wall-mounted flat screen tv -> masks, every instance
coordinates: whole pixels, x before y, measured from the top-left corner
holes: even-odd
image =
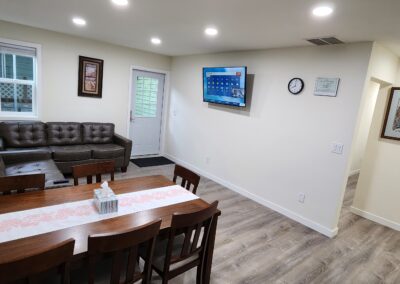
[[[211,103],[242,107],[246,107],[246,83],[247,67],[208,67],[203,69],[203,101]]]

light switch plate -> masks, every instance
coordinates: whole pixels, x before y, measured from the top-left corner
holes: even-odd
[[[305,196],[306,198],[305,193],[299,193],[298,198],[298,202],[300,203],[304,203],[305,201]]]
[[[332,145],[332,151],[330,152],[337,154],[341,154],[339,155],[343,154],[344,146],[344,144],[335,142],[333,142]]]

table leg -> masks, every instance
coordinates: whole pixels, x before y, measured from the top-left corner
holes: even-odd
[[[212,266],[212,262],[214,249],[216,233],[218,218],[218,214],[216,214],[213,219],[210,230],[210,234],[207,246],[205,258],[205,261],[203,265],[203,275],[202,279],[204,284],[208,284],[210,283],[210,279]]]

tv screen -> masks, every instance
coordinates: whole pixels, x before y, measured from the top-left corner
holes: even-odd
[[[212,103],[228,105],[242,107],[246,107],[246,83],[247,67],[208,67],[203,69],[203,101]]]

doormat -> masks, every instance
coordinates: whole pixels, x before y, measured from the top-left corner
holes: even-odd
[[[140,167],[146,167],[159,166],[163,165],[174,164],[174,162],[164,157],[152,157],[150,158],[143,158],[131,159],[130,161],[132,162],[136,165]]]

